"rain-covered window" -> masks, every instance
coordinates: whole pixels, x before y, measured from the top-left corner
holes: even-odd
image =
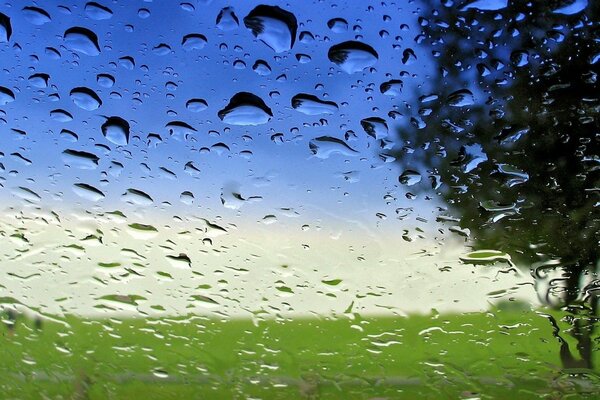
[[[377,0],[237,1],[215,0],[3,0],[0,11],[0,399],[414,399],[595,398],[600,395],[600,335],[598,331],[600,233],[600,2],[595,0]]]

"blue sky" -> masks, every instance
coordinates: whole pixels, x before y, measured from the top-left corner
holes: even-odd
[[[354,199],[347,205],[350,210],[357,204],[383,206],[382,197],[389,191],[404,195],[397,187],[398,168],[378,160],[377,142],[364,133],[359,120],[369,117],[385,117],[390,127],[390,139],[396,135],[395,128],[408,120],[393,121],[386,114],[395,109],[407,116],[404,102],[411,102],[416,86],[426,84],[427,54],[421,54],[413,41],[418,31],[414,5],[377,7],[331,2],[274,3],[294,13],[299,23],[298,32],[309,31],[316,37],[313,43],[296,42],[292,51],[277,53],[253,37],[241,20],[260,2],[243,2],[233,5],[241,26],[224,32],[216,27],[215,20],[221,9],[233,4],[213,0],[209,5],[191,1],[195,11],[186,10],[172,1],[105,3],[114,12],[110,19],[90,19],[83,2],[45,2],[39,5],[51,16],[51,22],[38,26],[27,21],[20,4],[3,5],[2,12],[10,17],[13,31],[10,42],[0,44],[4,62],[3,85],[15,91],[16,101],[3,106],[7,140],[4,148],[5,188],[24,186],[37,192],[46,204],[96,206],[74,195],[71,188],[74,183],[92,184],[106,195],[100,206],[117,205],[126,188],[136,188],[150,193],[157,204],[164,202],[179,206],[179,193],[188,190],[218,211],[221,188],[240,186],[243,196],[261,196],[273,206],[282,193],[291,193],[291,202],[312,202],[316,191],[320,205],[338,210],[346,192]],[[230,126],[220,121],[217,114],[235,93],[244,91],[256,94],[274,111],[271,122],[257,126]],[[332,45],[349,40],[359,40],[372,46],[380,56],[373,70],[349,75],[327,59],[327,51]],[[349,129],[356,135],[346,143],[358,151],[351,158],[339,153],[322,160],[311,155],[309,144],[315,137],[328,136],[342,139]],[[307,116],[291,108],[291,98],[300,92],[338,103],[339,111],[333,115]],[[70,27],[83,27],[97,34],[101,54],[92,56],[72,51],[62,35]],[[100,126],[111,116],[119,116],[130,123],[132,140],[127,146],[117,146],[102,137]],[[97,169],[67,168],[60,154],[67,149],[91,152],[100,158]],[[99,109],[88,111],[75,106],[68,94],[74,87],[90,87],[103,101]],[[187,142],[170,138],[165,126],[172,121],[182,121],[196,129]],[[404,80],[404,94],[393,98],[379,93],[379,84],[391,79]],[[182,37],[192,33],[205,35],[208,43],[202,50],[185,51],[181,45]],[[186,109],[185,103],[192,98],[204,98],[210,107],[196,114]],[[331,32],[326,22],[335,17],[348,21],[348,31],[340,33]],[[71,122],[59,122],[50,118],[50,110],[64,109],[75,117]],[[251,69],[256,60],[266,60],[273,73],[262,77]],[[28,78],[34,74],[48,74],[48,88],[33,87]],[[402,65],[402,52],[409,47],[415,49],[417,61],[411,65]],[[97,84],[97,74],[110,74],[117,82],[110,89]],[[194,177],[184,172],[184,165],[191,160],[202,172]],[[76,133],[80,139],[73,144],[59,134],[63,128]],[[162,135],[163,143],[148,146],[145,138],[151,133]],[[152,49],[164,43],[171,47],[167,55],[159,55]],[[123,67],[122,57],[130,57],[136,62],[132,70]],[[305,64],[298,63],[295,54],[307,54],[312,60]],[[230,150],[201,151],[223,142]],[[284,142],[276,145],[270,137],[281,132]],[[48,46],[60,51],[59,60],[49,55]],[[175,172],[177,179],[170,179],[159,167]],[[358,182],[349,185],[344,173],[350,173]],[[151,11],[147,18],[139,18],[139,9]],[[241,70],[233,67],[240,60],[247,66]],[[11,128],[26,132],[26,136],[11,133]],[[124,166],[118,177],[114,175],[119,169],[112,161]],[[11,155],[19,152],[29,163]],[[390,34],[381,38],[382,29]]]

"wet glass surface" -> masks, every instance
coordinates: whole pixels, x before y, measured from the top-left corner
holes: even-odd
[[[517,1],[507,0],[228,2],[217,0],[159,1],[7,1],[0,4],[0,360],[0,398],[99,399],[153,398],[328,399],[462,398],[595,398],[600,396],[598,313],[600,242],[600,2],[590,0]]]

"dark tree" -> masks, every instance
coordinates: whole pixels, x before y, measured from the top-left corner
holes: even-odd
[[[573,1],[515,1],[497,10],[483,10],[467,7],[478,2],[429,2],[422,8],[423,43],[430,47],[437,69],[431,80],[430,92],[424,92],[411,128],[400,131],[400,139],[411,145],[398,158],[404,169],[418,170],[431,178],[433,189],[448,205],[448,212],[459,219],[461,228],[470,230],[470,237],[476,249],[496,249],[508,253],[518,265],[530,267],[535,278],[547,285],[542,294],[542,300],[552,306],[569,308],[577,317],[571,333],[578,338],[581,361],[574,360],[567,348],[560,351],[565,367],[580,366],[591,368],[590,334],[595,318],[600,284],[595,280],[600,253],[600,86],[597,75],[600,70],[600,2],[590,1],[584,10],[567,15],[562,8]]]

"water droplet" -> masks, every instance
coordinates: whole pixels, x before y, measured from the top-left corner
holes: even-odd
[[[130,188],[122,195],[122,199],[127,202],[132,204],[144,206],[148,206],[153,203],[153,199],[146,193],[142,191],[137,189]]]
[[[385,82],[380,85],[380,92],[385,95],[390,96],[400,96],[402,92],[403,84],[404,83],[400,80],[392,80]]]
[[[61,138],[65,139],[71,142],[77,142],[78,140],[78,135],[75,133],[71,131],[66,129],[62,129],[60,133]]]
[[[206,110],[208,107],[208,103],[203,99],[191,99],[186,102],[186,107],[189,111],[194,112],[200,112]]]
[[[310,32],[306,31],[302,31],[299,35],[299,41],[302,43],[306,44],[314,42],[315,39],[313,34]]]
[[[115,83],[115,79],[112,75],[108,74],[98,74],[97,77],[97,81],[98,85],[105,88],[109,88],[113,87]]]
[[[511,263],[511,256],[503,252],[496,250],[477,250],[460,257],[463,262],[475,264],[486,264],[501,261],[507,262]]]
[[[84,87],[78,87],[71,90],[70,95],[71,100],[79,107],[83,109],[88,111],[92,111],[98,109],[102,104],[102,102],[96,93],[92,90],[88,88]]]
[[[152,372],[154,376],[161,379],[165,379],[169,377],[169,374],[165,371],[161,369],[156,369]]]
[[[95,169],[98,165],[99,157],[94,154],[87,152],[68,149],[62,152],[62,157],[63,161],[68,165],[83,169]]]
[[[334,154],[341,154],[347,156],[354,156],[358,155],[358,152],[349,146],[343,141],[339,139],[333,137],[327,136],[322,136],[314,139],[309,142],[309,148],[315,157],[323,159],[327,159]]]
[[[414,63],[417,59],[416,55],[412,49],[408,48],[403,51],[402,63],[405,65],[410,65]]]
[[[399,177],[399,182],[404,185],[408,186],[412,186],[420,182],[422,178],[420,174],[417,172],[413,170],[405,170]]]
[[[171,47],[163,42],[152,48],[153,53],[157,55],[162,56],[167,55],[171,53]]]
[[[471,91],[467,89],[461,89],[450,94],[447,98],[447,105],[454,107],[463,107],[470,106],[476,103],[473,95]]]
[[[269,121],[273,115],[271,110],[264,102],[261,98],[251,93],[245,92],[240,92],[233,96],[227,106],[218,112],[219,118],[225,123],[233,125],[256,125],[263,124]]]
[[[69,49],[91,56],[96,56],[100,54],[100,48],[98,43],[98,39],[95,33],[88,29],[80,27],[72,27],[65,31],[64,35],[64,39],[67,46]]]
[[[31,75],[28,79],[28,80],[33,87],[40,88],[46,88],[48,85],[49,76],[48,74],[40,73],[39,73]]]
[[[300,53],[295,55],[297,60],[300,64],[304,64],[308,63],[313,60],[312,59],[309,55]]]
[[[327,25],[332,32],[337,33],[343,33],[347,31],[348,29],[348,23],[345,19],[341,18],[333,18],[333,19],[328,20]]]
[[[95,2],[88,2],[85,6],[85,12],[91,19],[98,20],[105,20],[109,19],[114,15],[111,9],[105,6]]]
[[[12,33],[12,28],[11,24],[10,19],[9,17],[2,13],[0,13],[0,43],[4,42],[8,42],[10,40]]]
[[[266,76],[271,74],[271,68],[266,61],[262,60],[257,60],[252,67],[253,71],[262,76]]]
[[[60,109],[55,109],[50,112],[50,117],[54,120],[58,121],[59,122],[69,122],[73,120],[73,116],[68,112],[64,110]]]
[[[78,183],[73,186],[74,192],[79,196],[88,200],[96,202],[104,198],[105,196],[103,192],[92,186],[88,184],[82,183]]]
[[[294,96],[291,101],[291,104],[294,109],[304,114],[308,115],[312,115],[333,114],[338,111],[338,107],[336,103],[331,101],[325,101],[320,99],[313,95],[301,93]]]
[[[555,14],[572,15],[576,14],[584,10],[588,5],[588,0],[575,0],[571,2],[571,3],[558,8],[553,11]]]
[[[185,2],[181,2],[183,3],[180,3],[180,6],[184,11],[193,12],[195,11],[195,8],[193,4]]]
[[[41,200],[41,198],[37,193],[30,189],[26,187],[21,186],[14,189],[12,192],[19,197],[29,202],[37,202]]]
[[[180,121],[172,121],[167,123],[165,127],[166,127],[171,137],[176,140],[181,141],[186,140],[196,132],[198,131],[188,124],[184,122]]]
[[[199,50],[205,47],[207,43],[207,39],[204,35],[200,34],[189,34],[184,36],[182,40],[182,46],[184,50],[188,51],[195,50]]]
[[[508,187],[513,187],[517,185],[525,183],[529,180],[529,174],[511,165],[507,164],[500,163],[496,165],[496,169],[493,175],[497,175],[503,177],[505,180],[504,184]]]
[[[508,0],[473,0],[468,2],[460,8],[460,11],[464,11],[470,9],[475,9],[483,11],[495,11],[500,10],[508,6]]]
[[[297,29],[297,21],[295,16],[291,12],[284,10],[277,6],[259,5],[250,12],[244,19],[245,26],[252,31],[253,35],[264,43],[277,53],[288,51],[293,47],[295,40]]]
[[[180,194],[180,201],[185,204],[188,205],[192,205],[194,200],[194,196],[192,192],[188,191],[185,191]]]
[[[102,132],[104,137],[111,142],[118,145],[127,145],[129,141],[130,130],[129,123],[123,119],[119,117],[114,116],[108,118],[101,127]]]
[[[146,19],[150,17],[151,15],[151,13],[149,9],[145,8],[140,8],[137,13],[138,17],[142,19]]]
[[[377,117],[369,117],[371,118],[366,118],[360,121],[361,125],[367,134],[372,137],[376,139],[380,139],[384,138],[388,136],[388,127],[386,122],[384,119]]]
[[[41,26],[47,23],[51,22],[51,18],[49,14],[44,10],[37,7],[29,6],[22,9],[25,20],[35,25]]]
[[[1,86],[0,87],[0,105],[5,105],[15,100],[15,96],[13,91],[5,87]]]
[[[329,49],[328,54],[329,60],[339,66],[346,73],[350,74],[363,71],[366,68],[374,65],[378,59],[378,53],[370,46],[361,42],[353,41],[348,41],[333,46]]]
[[[239,21],[237,16],[236,16],[232,7],[226,7],[221,10],[216,19],[216,23],[218,28],[224,31],[228,31],[236,29],[239,25]]]
[[[135,61],[133,57],[129,56],[124,56],[119,58],[119,64],[124,68],[128,70],[133,70],[135,67]]]

